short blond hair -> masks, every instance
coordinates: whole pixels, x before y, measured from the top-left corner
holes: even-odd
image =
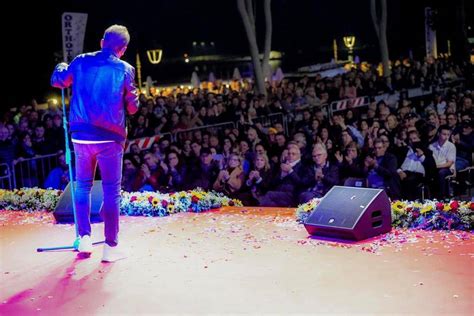
[[[130,36],[128,30],[125,26],[115,24],[107,28],[104,33],[103,38],[103,45],[107,48],[113,49],[115,51],[119,51],[128,45],[130,40]]]

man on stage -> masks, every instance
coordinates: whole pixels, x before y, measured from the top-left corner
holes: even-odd
[[[76,180],[75,202],[77,213],[77,222],[80,239],[78,250],[83,255],[90,255],[92,251],[90,216],[91,206],[91,192],[97,164],[101,172],[104,197],[104,202],[101,214],[105,224],[105,242],[102,261],[113,262],[126,257],[125,252],[118,247],[119,217],[121,178],[123,152],[126,138],[126,112],[133,115],[138,109],[138,100],[137,91],[134,83],[135,69],[129,64],[120,59],[126,51],[130,36],[126,27],[118,25],[111,25],[105,32],[101,42],[101,51],[79,55],[69,64],[61,63],[56,66],[51,79],[52,87],[65,88],[72,86],[69,120],[75,154]]]

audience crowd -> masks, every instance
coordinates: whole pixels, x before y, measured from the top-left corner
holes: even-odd
[[[293,206],[323,195],[335,185],[356,185],[384,189],[392,199],[419,199],[423,187],[431,197],[446,198],[452,193],[446,177],[472,166],[473,144],[472,65],[459,65],[447,60],[437,60],[432,63],[412,61],[393,64],[391,78],[382,78],[374,68],[364,71],[356,68],[344,74],[331,78],[314,77],[290,78],[277,83],[267,83],[267,96],[254,94],[252,84],[241,85],[238,90],[222,85],[210,90],[175,91],[170,95],[140,96],[140,110],[128,120],[129,139],[163,135],[149,150],[141,150],[138,145],[132,145],[123,160],[123,190],[130,191],[156,190],[169,192],[200,187],[206,190],[215,190],[241,200],[247,205],[278,206]],[[59,152],[64,149],[64,130],[62,126],[62,111],[51,101],[46,111],[37,111],[26,105],[21,105],[16,112],[8,111],[0,122],[0,163],[15,165],[28,158]],[[329,115],[326,107],[331,101],[368,95],[370,103],[366,106],[335,112]],[[68,181],[67,166],[62,161],[44,184],[31,180],[31,184],[63,188]],[[434,92],[423,97],[408,99],[402,91],[420,87]],[[374,97],[381,94],[400,92],[400,99],[395,102],[375,101]],[[256,119],[280,112],[288,124],[279,121],[270,123]],[[227,127],[207,129],[199,127],[217,124],[232,121],[240,128]],[[179,138],[170,136],[179,131]],[[452,82],[461,82],[453,87]]]

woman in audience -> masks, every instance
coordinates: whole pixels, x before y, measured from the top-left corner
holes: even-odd
[[[232,154],[225,168],[219,172],[218,176],[215,182],[214,181],[213,189],[219,192],[223,192],[230,197],[236,197],[240,190],[243,184],[244,180],[244,173],[241,165],[241,161],[240,157],[236,154]]]
[[[166,162],[167,170],[165,170],[166,184],[166,190],[169,192],[173,192],[178,191],[183,189],[186,175],[186,168],[185,164],[181,162],[180,158],[177,152],[171,150],[166,157]]]
[[[272,169],[270,165],[269,160],[266,154],[257,154],[253,162],[254,167],[247,177],[245,184],[245,188],[242,193],[238,195],[238,198],[242,200],[245,205],[251,205],[255,206],[258,205],[258,198],[262,196],[267,192],[272,180],[273,176]]]

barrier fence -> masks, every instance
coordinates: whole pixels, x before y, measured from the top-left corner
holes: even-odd
[[[286,116],[282,113],[273,113],[275,114],[271,114],[250,119],[252,120],[248,122],[237,122],[237,126],[240,130],[242,128],[245,130],[250,126],[258,124],[261,124],[263,128],[268,128],[273,126],[276,124],[280,124],[282,125],[286,135],[287,133],[288,135],[288,121]]]
[[[9,165],[5,163],[1,163],[0,166],[0,188],[3,189],[7,189],[11,190],[12,188],[12,181],[11,170]]]
[[[27,159],[23,158],[19,158],[16,162],[10,165],[5,163],[0,164],[0,188],[7,189],[11,189],[25,187],[44,187],[44,182],[51,170],[58,166],[58,158],[60,154],[50,154]]]

